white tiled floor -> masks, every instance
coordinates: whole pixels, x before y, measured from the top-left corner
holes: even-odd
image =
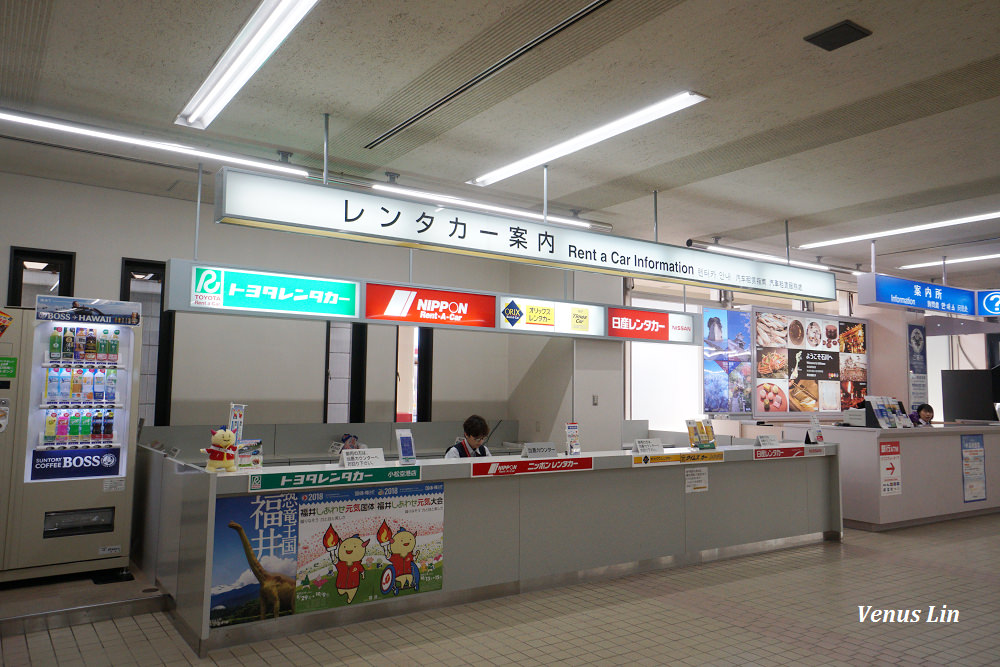
[[[3,638],[0,665],[247,665],[581,665],[998,665],[1000,660],[1000,513],[878,534],[847,530],[844,543],[824,543],[770,553],[531,593],[324,630],[214,652],[200,660],[180,638],[167,615],[158,613]],[[859,623],[858,605],[870,605],[876,609],[921,609],[920,623]],[[959,611],[958,623],[926,623],[929,605]]]

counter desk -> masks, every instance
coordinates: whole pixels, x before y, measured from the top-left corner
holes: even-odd
[[[255,472],[209,474],[197,466],[168,458],[161,452],[140,446],[139,468],[146,494],[139,508],[144,514],[140,564],[173,599],[173,617],[181,633],[202,656],[210,649],[374,618],[578,582],[768,550],[842,536],[837,446],[827,445],[756,460],[753,446],[696,452],[687,448],[665,449],[663,456],[634,457],[620,450],[546,459],[495,456],[481,459],[425,460],[413,468],[389,463],[370,474],[329,465],[271,467]],[[347,562],[358,547],[363,556],[352,580]],[[415,546],[402,538],[415,536]]]
[[[839,444],[844,526],[877,531],[985,513],[1000,511],[1000,426],[974,425],[957,425],[890,429],[823,426],[824,441]],[[807,425],[785,425],[785,436],[802,441]]]

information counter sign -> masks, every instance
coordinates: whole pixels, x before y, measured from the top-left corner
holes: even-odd
[[[472,464],[472,477],[482,477],[563,472],[592,469],[594,460],[590,457],[575,457],[533,460],[529,459],[499,462],[477,462]]]
[[[993,317],[1000,316],[1000,290],[991,290],[987,291],[979,291],[976,293],[977,311],[977,315],[985,317],[989,316]]]
[[[419,466],[388,466],[390,467],[344,470],[340,469],[334,470],[293,473],[262,473],[249,475],[249,492],[259,491],[286,490],[395,482],[419,481],[421,477],[421,470]]]
[[[881,274],[868,273],[858,276],[859,303],[863,305],[876,305],[903,308],[919,309],[966,315],[974,315],[976,311],[976,292],[942,285],[904,279]]]
[[[753,454],[756,461],[766,460],[774,460],[779,459],[805,456],[805,446],[777,446],[779,447],[755,448]]]

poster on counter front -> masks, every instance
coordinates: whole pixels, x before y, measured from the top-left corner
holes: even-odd
[[[209,625],[213,628],[277,617],[294,613],[297,551],[299,493],[221,497],[216,500]]]
[[[443,578],[444,483],[423,484],[355,487],[344,489],[223,497],[216,500],[209,625],[213,628],[362,603],[442,588]]]
[[[899,440],[889,442],[878,442],[879,453],[881,496],[902,495],[901,481],[901,457]]]
[[[301,494],[299,513],[299,546],[296,579],[296,613],[356,605],[371,601],[441,589],[443,581],[444,484],[439,483],[353,488]]]
[[[984,438],[982,434],[961,435],[963,499],[965,503],[986,500],[987,496],[986,491],[985,456]]]

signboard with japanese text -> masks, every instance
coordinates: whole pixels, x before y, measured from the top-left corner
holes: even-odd
[[[858,276],[858,295],[860,304],[929,310],[964,315],[974,315],[976,311],[976,293],[969,290],[899,278],[882,274],[867,273]]]
[[[902,495],[901,481],[901,457],[899,440],[889,442],[878,442],[881,490],[881,496]]]
[[[226,167],[216,176],[215,221],[311,234],[419,247],[429,250],[494,257],[514,261],[760,293],[773,294],[797,299],[827,301],[836,298],[833,273],[715,254],[708,252],[575,229],[570,229],[474,211],[442,196],[423,204],[418,195],[389,184],[376,184],[370,187],[333,185],[253,173]]]
[[[360,316],[361,292],[360,282],[320,277],[266,272],[236,267],[198,263],[187,260],[171,259],[167,263],[164,309],[193,312],[328,319],[333,318],[355,319]]]
[[[388,466],[379,468],[337,469],[323,471],[259,473],[248,475],[249,491],[313,488],[360,484],[367,484],[389,482],[414,481],[422,479],[420,466]]]
[[[772,460],[785,458],[802,457],[806,455],[804,446],[777,446],[779,447],[755,448],[753,452],[753,456],[754,460]]]
[[[980,434],[972,434],[970,435],[961,435],[963,499],[965,503],[987,500],[984,435]]]
[[[589,457],[577,457],[535,460],[529,459],[499,462],[473,462],[472,467],[472,477],[498,476],[562,472],[593,469],[593,459]]]
[[[491,295],[371,283],[367,283],[365,290],[365,318],[371,320],[383,320],[424,324],[494,328],[496,319],[496,297]]]
[[[724,462],[724,451],[705,451],[703,452],[691,452],[669,453],[654,455],[649,455],[633,456],[633,467],[656,465],[679,465],[695,463],[699,463]]]
[[[441,590],[443,582],[444,483],[422,484],[339,490],[300,494],[298,534],[299,543],[295,590],[295,613],[351,606],[381,599]]]
[[[324,609],[355,605],[374,600],[441,589],[443,580],[444,487],[442,483],[367,487],[336,490],[221,497],[216,499],[211,584],[210,627],[214,628]]]
[[[18,357],[5,357],[0,357],[0,378],[16,378],[17,375]]]
[[[640,309],[608,307],[607,336],[614,337],[663,342],[690,343],[694,341],[694,316],[688,314]]]
[[[541,299],[504,295],[498,299],[500,329],[529,333],[555,334],[603,337],[606,333],[606,308],[601,306],[542,300]]]

